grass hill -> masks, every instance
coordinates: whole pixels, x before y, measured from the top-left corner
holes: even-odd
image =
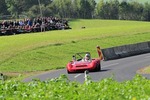
[[[73,29],[72,30],[68,30],[52,31],[40,33],[34,33],[17,35],[9,36],[1,36],[0,39],[0,71],[3,72],[18,72],[43,71],[61,68],[65,68],[66,64],[72,59],[72,55],[77,52],[87,51],[91,52],[93,58],[94,57],[98,57],[96,50],[96,46],[99,45],[103,48],[121,45],[135,43],[139,42],[148,41],[150,40],[150,23],[148,22],[131,21],[111,20],[88,20],[76,19],[78,20],[73,20],[69,23],[70,25]],[[84,29],[80,28],[82,27],[86,27]]]

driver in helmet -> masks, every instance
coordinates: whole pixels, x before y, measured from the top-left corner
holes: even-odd
[[[90,62],[91,60],[90,54],[86,53],[88,54],[85,54],[84,61],[86,61]]]

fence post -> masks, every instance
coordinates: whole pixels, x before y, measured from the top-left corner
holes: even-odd
[[[88,80],[88,75],[89,71],[87,70],[86,69],[84,73],[85,75],[84,74],[85,82],[89,81]]]
[[[0,80],[4,81],[4,76],[1,72],[0,75]]]

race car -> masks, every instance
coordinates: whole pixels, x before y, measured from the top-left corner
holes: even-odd
[[[100,50],[100,47],[97,47],[98,55],[99,53],[99,58],[91,58],[91,56],[90,52],[86,52],[76,53],[76,54],[72,56],[72,61],[69,62],[66,67],[67,67],[67,72],[70,73],[78,72],[82,72],[86,70],[91,71],[100,71],[101,69],[101,65],[100,61],[104,58],[102,58],[102,54]]]

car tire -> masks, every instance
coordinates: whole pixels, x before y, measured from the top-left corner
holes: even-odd
[[[96,67],[96,71],[100,71],[101,69],[101,64],[98,64]]]
[[[70,74],[71,72],[67,70],[67,73]]]

